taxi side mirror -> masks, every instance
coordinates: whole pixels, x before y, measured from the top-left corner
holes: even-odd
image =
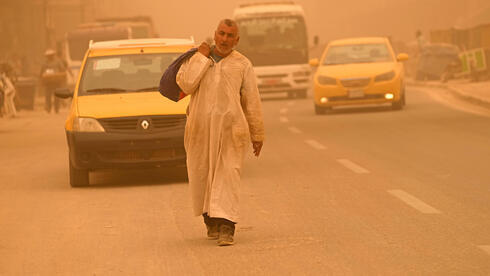
[[[404,53],[401,53],[397,55],[397,61],[402,62],[408,60],[409,58],[408,54]]]
[[[309,60],[309,65],[313,67],[315,67],[319,66],[319,60],[318,58],[314,58]]]
[[[55,89],[54,93],[56,97],[64,99],[68,98],[73,97],[73,91],[71,91],[67,88],[59,88]]]

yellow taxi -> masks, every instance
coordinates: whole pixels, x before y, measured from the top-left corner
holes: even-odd
[[[367,104],[391,104],[394,109],[402,109],[405,103],[404,67],[402,62],[408,59],[408,55],[403,53],[396,56],[389,40],[384,37],[369,37],[365,38],[354,38],[331,41],[326,47],[320,59],[310,59],[310,65],[318,67],[313,79],[314,84],[314,104],[316,114],[323,114],[334,107]]]
[[[89,185],[89,172],[100,169],[115,168],[161,166],[185,166],[185,152],[183,142],[184,129],[186,120],[186,110],[190,96],[178,102],[174,102],[162,96],[158,91],[160,79],[167,66],[183,53],[195,46],[193,40],[183,39],[135,39],[92,43],[89,48],[82,63],[81,72],[74,91],[62,90],[55,91],[58,97],[74,97],[65,126],[69,151],[70,184],[74,187]]]

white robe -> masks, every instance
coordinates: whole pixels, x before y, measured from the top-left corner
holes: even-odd
[[[8,117],[16,117],[17,113],[15,105],[14,100],[16,94],[16,90],[15,87],[8,76],[4,73],[0,73],[0,85],[4,92],[4,102],[3,111],[7,118]]]
[[[185,132],[184,142],[187,154],[187,162],[189,183],[195,216],[207,213],[211,217],[218,217],[237,222],[239,213],[239,190],[241,169],[245,151],[250,148],[251,141],[264,141],[264,132],[260,96],[257,88],[256,79],[251,62],[237,51],[234,51],[217,63],[198,52],[182,65],[177,75],[177,82],[184,92],[191,95]]]

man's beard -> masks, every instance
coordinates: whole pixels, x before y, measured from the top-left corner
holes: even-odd
[[[220,45],[216,44],[216,47],[219,52],[220,53],[226,55],[227,55],[232,52],[234,47],[232,47],[226,50],[221,47]]]

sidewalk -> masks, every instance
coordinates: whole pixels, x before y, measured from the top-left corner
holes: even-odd
[[[415,81],[411,79],[407,81],[407,85],[415,86],[430,87],[434,87],[447,89],[450,92],[455,96],[461,99],[490,109],[490,81],[476,82],[472,82],[468,80],[451,80],[445,83],[438,81]]]

